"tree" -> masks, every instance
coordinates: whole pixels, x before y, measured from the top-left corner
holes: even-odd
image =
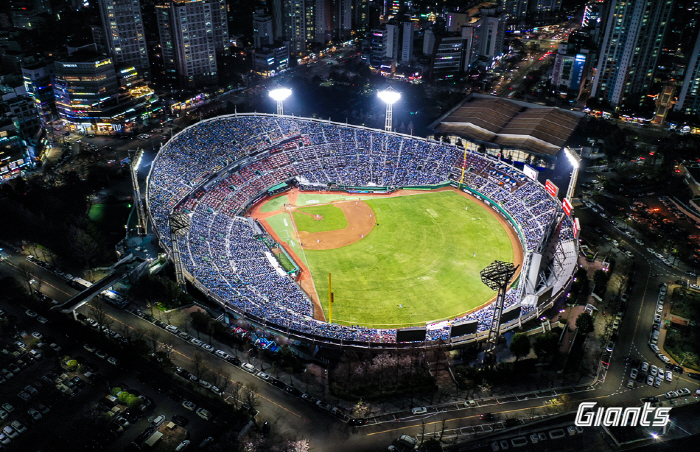
[[[593,279],[597,290],[602,289],[602,292],[604,292],[608,281],[608,275],[605,271],[601,270],[597,270],[594,272]]]
[[[107,321],[108,316],[101,301],[95,298],[89,308],[90,313],[97,324],[100,328],[107,325],[108,319]]]
[[[245,386],[245,392],[244,396],[245,404],[248,405],[248,409],[253,412],[259,404],[256,391],[257,387],[254,383],[250,383]]]
[[[576,322],[576,326],[580,333],[584,335],[584,336],[594,331],[594,325],[592,316],[588,312],[584,312],[578,316]]]
[[[100,250],[99,246],[92,236],[87,232],[72,225],[70,232],[70,238],[72,246],[72,249],[76,256],[84,262],[86,268],[90,268],[93,261],[98,257]]]
[[[153,330],[148,332],[145,337],[149,348],[150,349],[150,353],[155,354],[158,350],[160,335],[158,331]]]
[[[199,380],[205,372],[205,363],[204,356],[198,351],[193,354],[192,360],[193,366],[194,374]]]
[[[533,349],[536,355],[540,358],[551,356],[555,354],[559,346],[558,341],[558,337],[557,333],[553,331],[549,331],[536,337],[534,342]]]
[[[510,350],[516,358],[516,361],[521,358],[526,356],[530,353],[531,347],[529,339],[524,333],[518,333],[513,336],[510,345]]]
[[[24,263],[20,263],[18,266],[22,279],[27,285],[27,289],[28,293],[32,294],[32,289],[31,282],[34,277],[28,264]]]

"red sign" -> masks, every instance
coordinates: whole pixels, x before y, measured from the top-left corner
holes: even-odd
[[[562,206],[565,213],[569,216],[571,216],[572,207],[568,199],[566,198],[564,198],[562,202]]]
[[[545,184],[545,188],[548,193],[553,197],[556,198],[558,194],[559,189],[551,180],[547,179]]]
[[[572,223],[573,234],[575,238],[579,238],[578,237],[580,230],[580,225],[579,220],[578,218],[574,218],[574,220]]]

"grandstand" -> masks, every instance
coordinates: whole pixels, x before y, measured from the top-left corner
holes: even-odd
[[[516,161],[524,161],[529,156],[539,159],[541,166],[553,166],[557,156],[576,128],[583,114],[566,110],[486,95],[471,94],[466,99],[436,121],[430,127],[434,131],[472,140],[484,145],[488,149],[493,151],[512,150],[511,154]]]
[[[293,278],[274,266],[269,259],[269,245],[257,235],[255,224],[244,217],[246,209],[286,183],[307,190],[350,190],[360,188],[385,193],[405,187],[428,186],[449,183],[456,187],[464,161],[464,149],[447,144],[393,133],[319,120],[260,114],[239,114],[219,117],[197,123],[174,136],[155,158],[148,177],[146,199],[149,216],[162,247],[170,253],[175,239],[185,277],[200,290],[229,310],[266,328],[295,337],[345,346],[375,347],[404,345],[397,342],[397,330],[344,326],[315,320],[312,303]],[[481,154],[470,152],[467,156],[465,180],[459,188],[485,202],[510,222],[520,239],[526,260],[519,281],[507,293],[504,311],[518,310],[519,315],[502,324],[502,333],[538,316],[565,292],[575,269],[578,243],[573,235],[571,221],[566,217],[558,200],[551,198],[541,185],[510,165]],[[480,340],[488,331],[493,310],[488,306],[460,317],[426,325],[425,343],[441,340],[456,342]],[[169,222],[172,213],[186,213],[192,222],[185,234],[171,236]],[[461,336],[452,335],[451,325],[477,324],[475,328],[460,328]],[[503,118],[509,114],[505,107]]]

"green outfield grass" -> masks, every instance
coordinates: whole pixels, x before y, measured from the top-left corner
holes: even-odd
[[[296,224],[297,230],[311,233],[343,229],[348,226],[348,222],[342,209],[329,204],[327,205],[312,207],[305,207],[294,212],[294,219]],[[301,211],[315,216],[319,215],[323,218],[318,220],[311,216],[299,212]]]
[[[289,199],[287,195],[283,195],[268,201],[261,207],[261,212],[271,212],[276,211],[282,209],[283,204],[289,204]]]
[[[495,259],[512,262],[514,254],[508,235],[496,218],[477,203],[452,192],[430,192],[423,194],[391,198],[374,198],[366,201],[374,211],[379,225],[365,238],[354,244],[333,250],[304,251],[323,308],[327,315],[328,273],[332,273],[335,302],[333,306],[333,322],[348,325],[356,324],[375,327],[389,327],[421,325],[427,321],[444,319],[459,315],[488,301],[496,294],[481,283],[479,272]]]

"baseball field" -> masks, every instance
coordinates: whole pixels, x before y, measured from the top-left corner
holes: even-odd
[[[284,195],[284,202],[274,199],[269,200],[252,213],[288,251],[307,274],[300,278],[301,285],[329,321],[328,298],[328,274],[332,274],[332,287],[335,301],[332,308],[332,323],[388,328],[423,325],[428,321],[436,321],[457,316],[486,303],[496,294],[481,283],[479,272],[494,260],[518,263],[520,249],[516,249],[512,231],[490,208],[453,190],[434,192],[398,192],[407,195],[362,197],[353,195],[301,193],[295,192]]]

